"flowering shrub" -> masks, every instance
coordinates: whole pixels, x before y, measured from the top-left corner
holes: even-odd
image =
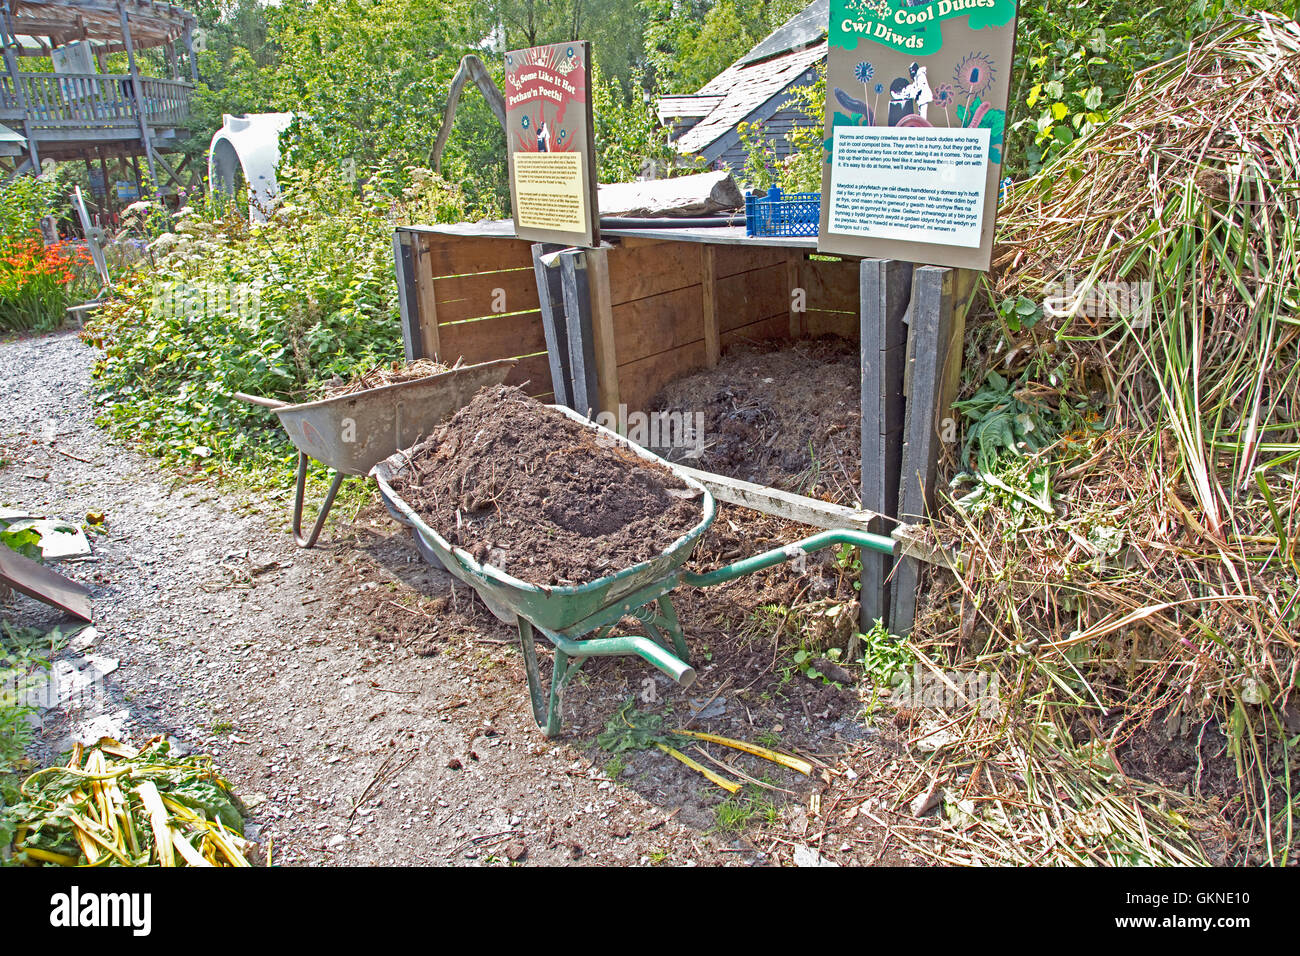
[[[23,330],[47,331],[61,325],[67,306],[79,297],[79,279],[85,272],[90,259],[85,252],[65,242],[45,247],[40,239],[8,236],[0,240],[0,330],[8,331]]]

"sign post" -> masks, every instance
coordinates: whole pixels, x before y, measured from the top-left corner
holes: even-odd
[[[990,267],[1015,30],[1016,0],[830,0],[825,156],[819,251],[981,270]]]
[[[512,208],[517,237],[539,242],[592,247],[599,246],[599,219],[592,105],[590,95],[590,51],[588,42],[576,41],[509,52],[505,56],[506,118]]]

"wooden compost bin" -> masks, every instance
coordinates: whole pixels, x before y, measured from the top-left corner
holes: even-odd
[[[510,222],[399,228],[394,239],[407,357],[472,362],[519,358],[509,380],[540,400],[568,405],[585,413],[647,411],[650,401],[669,381],[718,363],[722,350],[738,341],[837,335],[860,343],[862,376],[862,508],[851,509],[717,476],[706,476],[716,497],[821,527],[852,527],[894,535],[901,543],[898,569],[888,557],[863,555],[863,622],[886,617],[895,633],[908,633],[914,612],[918,560],[937,560],[933,552],[915,543],[904,522],[924,517],[932,496],[940,440],[960,371],[964,307],[973,285],[971,274],[895,261],[819,256],[814,238],[749,239],[742,228],[604,229],[602,249],[564,249],[518,239]]]
[[[792,338],[833,334],[857,341],[859,334],[858,260],[809,259],[813,240],[743,240],[743,229],[604,231],[611,248],[582,252],[588,273],[599,397],[593,411],[642,410],[663,386],[682,375],[717,364],[721,350],[738,341]],[[511,383],[531,379],[530,394],[553,397],[532,243],[515,238],[508,222],[399,229],[396,241],[409,357],[438,356],[446,362],[461,357],[467,362],[522,356]],[[793,289],[806,289],[806,312],[793,311]]]

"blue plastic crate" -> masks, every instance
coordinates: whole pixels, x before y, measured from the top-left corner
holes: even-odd
[[[821,192],[784,194],[780,187],[771,187],[766,194],[756,191],[746,196],[746,235],[753,237],[815,237],[819,233]]]

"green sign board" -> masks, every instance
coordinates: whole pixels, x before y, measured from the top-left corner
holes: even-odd
[[[1016,9],[1015,0],[830,0],[825,159],[819,248],[823,251],[978,269],[989,268],[1012,65]]]

